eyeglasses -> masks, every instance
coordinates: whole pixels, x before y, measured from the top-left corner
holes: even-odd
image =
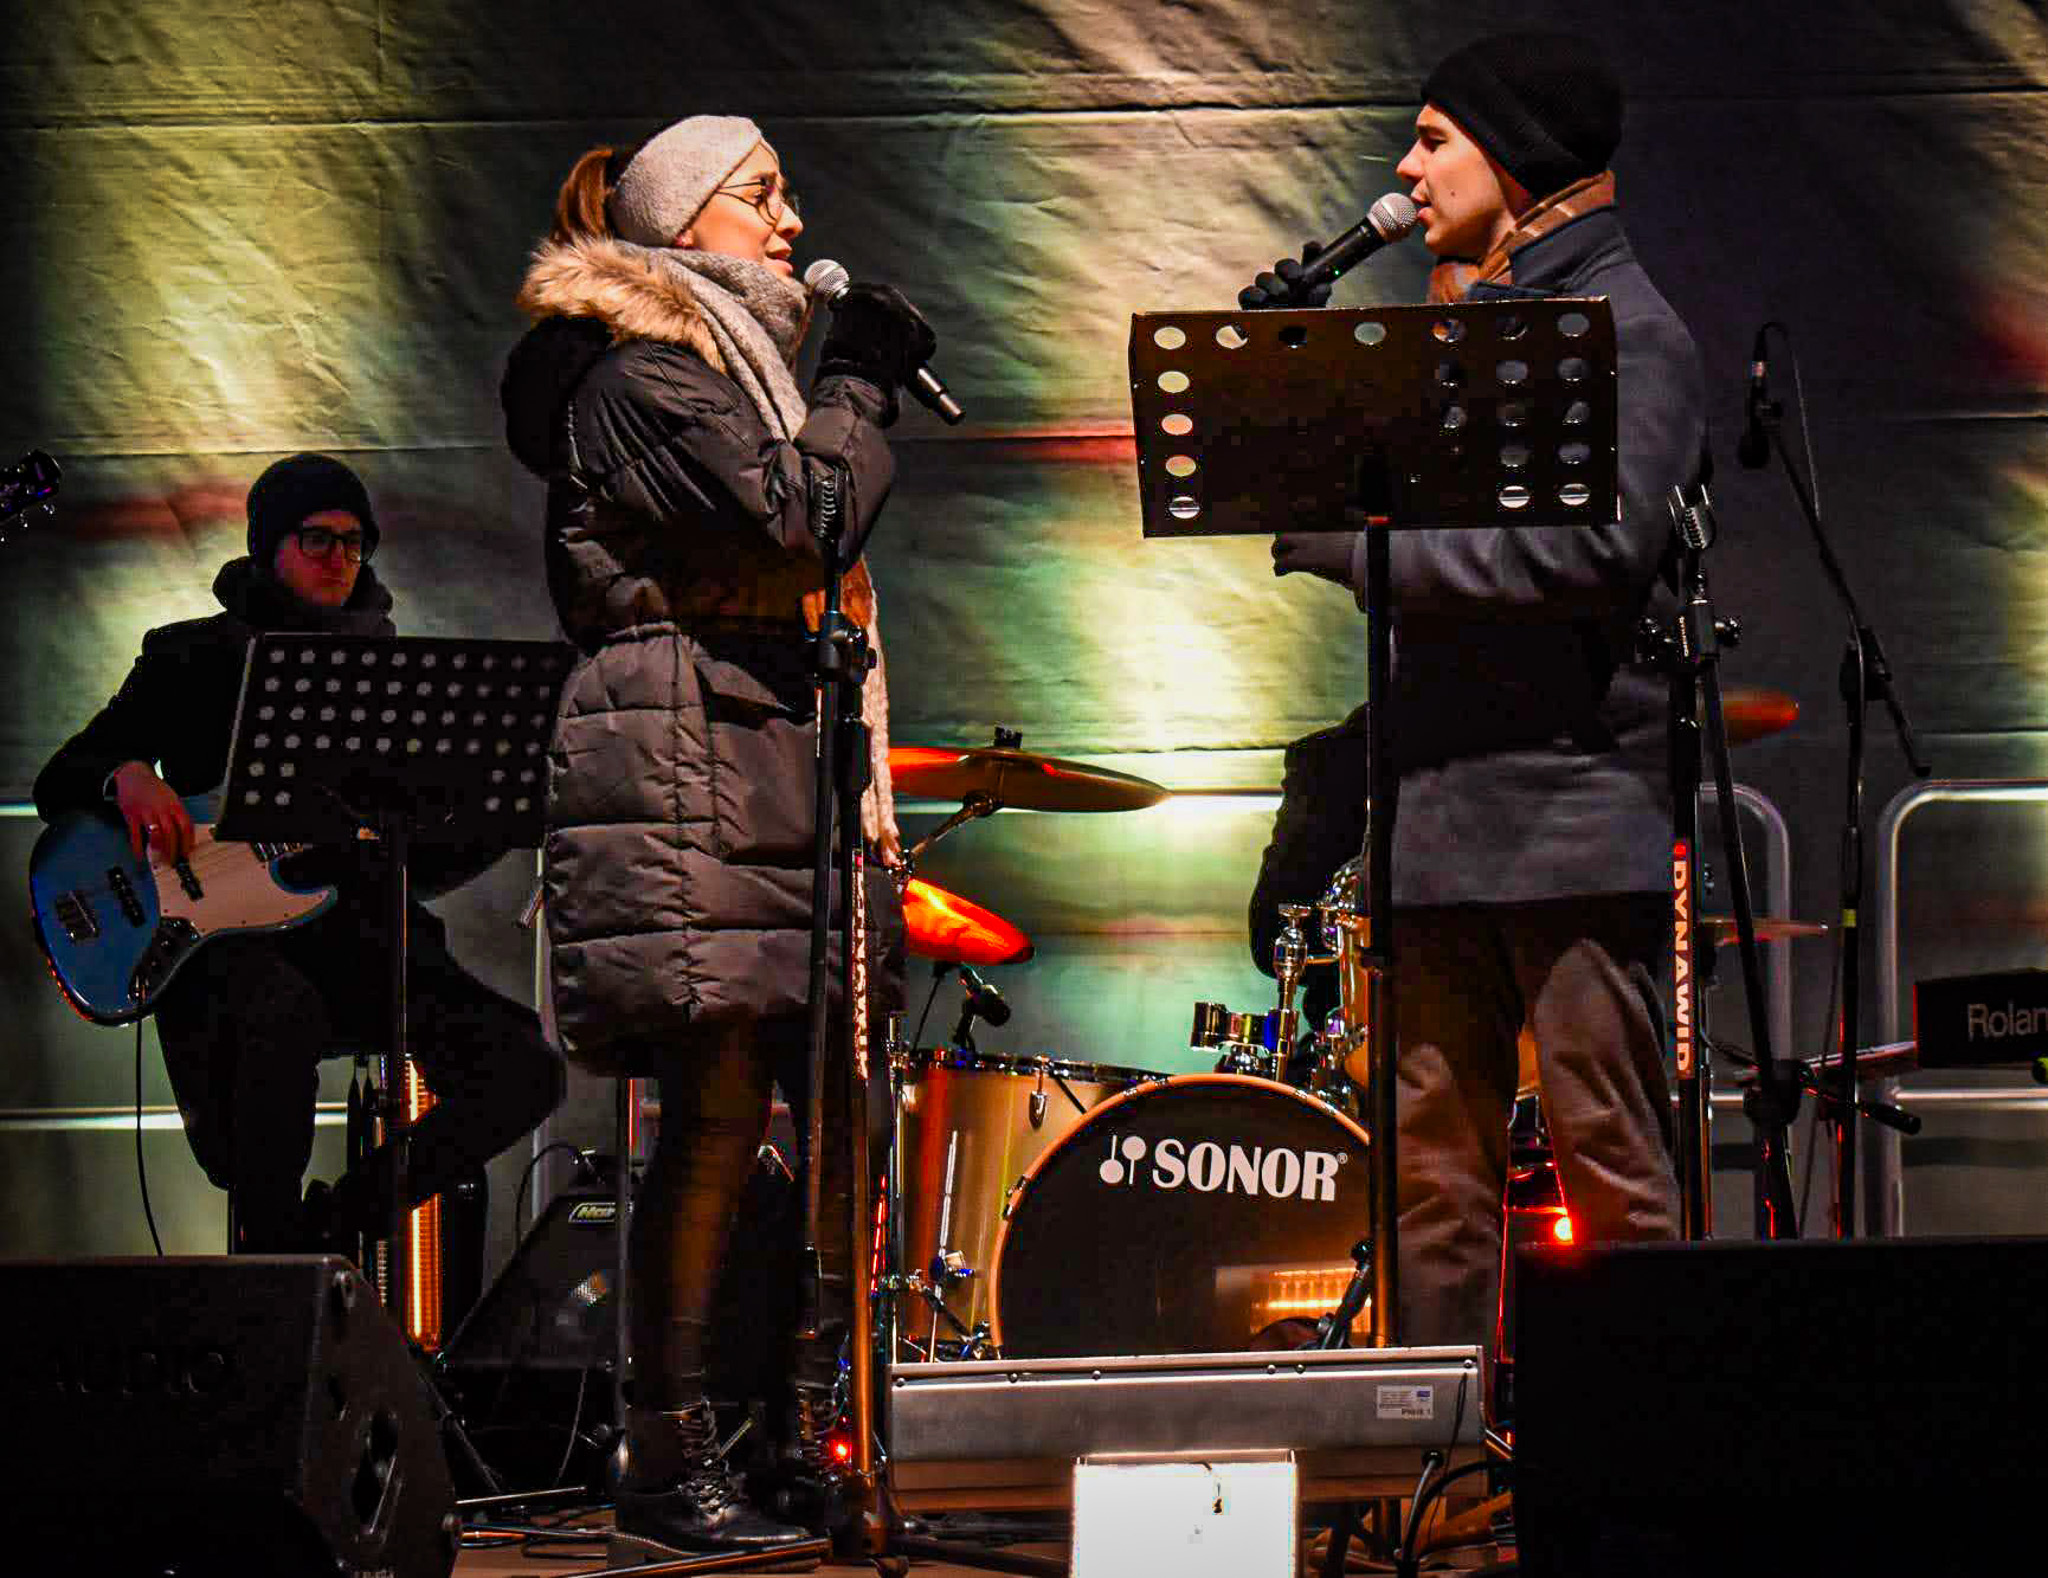
[[[338,532],[322,526],[305,525],[297,528],[295,535],[301,551],[310,557],[323,557],[339,545],[346,561],[353,564],[367,561],[373,554],[364,532]]]
[[[733,186],[715,188],[715,194],[735,196],[756,209],[771,227],[780,225],[786,215],[801,215],[797,195],[788,185],[771,176],[764,175]]]

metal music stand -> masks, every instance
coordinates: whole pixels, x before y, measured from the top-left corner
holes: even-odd
[[[538,847],[544,828],[546,760],[561,688],[575,657],[574,649],[555,643],[263,633],[251,645],[236,714],[217,833],[228,840],[317,844],[377,840],[382,851],[390,932],[391,1037],[379,1057],[384,1130],[388,1139],[391,1218],[382,1290],[388,1307],[404,1321],[407,1269],[397,1251],[410,1207],[408,1137],[402,1075],[409,1046],[406,949],[410,851],[415,843],[500,843],[507,847]]]
[[[1394,779],[1380,707],[1391,677],[1389,530],[1420,527],[1484,529],[1602,525],[1617,519],[1616,348],[1611,309],[1605,299],[1533,298],[1502,302],[1246,312],[1159,312],[1133,315],[1129,357],[1144,536],[1180,538],[1365,528],[1368,640],[1367,806],[1392,807]],[[1367,1046],[1373,1163],[1372,1347],[1396,1345],[1397,1247],[1391,815],[1368,813],[1369,921],[1362,954],[1369,981]]]

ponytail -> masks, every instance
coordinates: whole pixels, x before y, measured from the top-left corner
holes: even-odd
[[[607,204],[627,165],[638,152],[641,144],[622,148],[602,147],[590,149],[577,160],[558,193],[549,240],[559,245],[590,239],[608,239],[614,236]]]

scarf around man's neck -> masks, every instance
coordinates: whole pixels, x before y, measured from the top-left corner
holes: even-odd
[[[1615,179],[1612,171],[1604,171],[1559,190],[1532,206],[1501,241],[1479,260],[1446,258],[1437,263],[1430,274],[1427,299],[1431,304],[1465,301],[1474,287],[1481,284],[1513,285],[1512,262],[1514,255],[1533,242],[1590,213],[1615,205]]]

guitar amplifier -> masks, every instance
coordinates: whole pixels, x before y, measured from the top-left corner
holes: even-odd
[[[1914,1021],[1920,1069],[1961,1068],[2024,1064],[2048,1056],[2048,969],[2022,969],[1921,980],[1914,984]]]

